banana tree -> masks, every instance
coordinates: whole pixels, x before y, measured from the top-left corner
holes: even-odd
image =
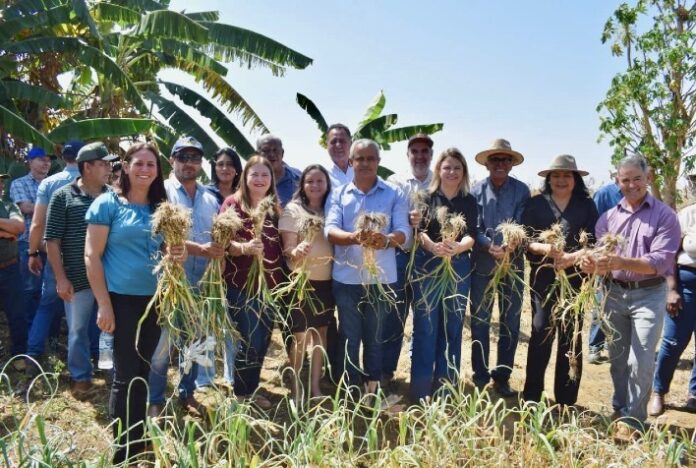
[[[211,153],[215,148],[210,131],[244,156],[254,151],[243,130],[255,133],[269,130],[252,107],[226,79],[230,61],[243,66],[265,68],[275,75],[282,75],[288,67],[302,69],[313,63],[310,58],[270,38],[243,28],[219,22],[219,14],[214,11],[189,13],[170,10],[168,0],[9,0],[0,9],[0,132],[2,156],[14,158],[27,143],[50,147],[60,143],[64,138],[105,139],[115,148],[121,139],[148,134],[166,151],[181,133],[191,134],[206,144],[206,150]],[[192,77],[205,91],[205,96],[180,83],[161,81],[161,72],[168,69],[179,70]],[[195,123],[211,119],[209,129]]]

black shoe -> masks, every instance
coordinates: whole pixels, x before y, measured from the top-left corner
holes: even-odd
[[[517,395],[517,392],[513,390],[510,386],[508,381],[494,381],[493,386],[494,389],[501,397],[506,398],[512,397]]]
[[[696,396],[695,394],[691,394],[687,400],[684,409],[688,412],[692,413],[696,413]]]

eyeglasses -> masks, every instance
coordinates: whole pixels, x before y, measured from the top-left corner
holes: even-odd
[[[202,155],[195,153],[177,153],[174,158],[179,162],[184,163],[190,162],[191,163],[202,163]]]
[[[234,163],[230,162],[220,161],[221,162],[216,162],[215,165],[218,168],[235,168]]]
[[[508,157],[501,158],[499,157],[492,157],[488,159],[488,163],[489,162],[493,164],[508,164],[512,163],[512,158]]]

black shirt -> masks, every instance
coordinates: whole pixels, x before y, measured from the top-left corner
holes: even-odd
[[[425,232],[433,242],[441,242],[442,240],[440,224],[436,218],[436,212],[439,207],[446,206],[449,213],[456,214],[463,214],[466,221],[466,233],[461,236],[468,235],[475,239],[476,237],[478,214],[478,208],[476,200],[471,194],[462,195],[460,191],[450,200],[439,190],[430,195],[428,202],[428,207],[421,223],[421,230]]]
[[[589,242],[594,243],[594,228],[599,215],[595,205],[591,198],[573,194],[566,208],[560,214],[560,218],[557,218],[549,202],[544,194],[533,196],[526,204],[521,218],[522,224],[526,227],[528,236],[532,239],[536,238],[540,232],[549,228],[556,222],[560,222],[564,225],[565,239],[565,252],[571,252],[579,250],[580,246],[578,241],[580,232],[584,230],[589,236]],[[539,292],[554,282],[555,276],[552,260],[540,255],[528,253],[528,257],[531,265],[531,277],[532,287]],[[566,270],[569,275],[576,273],[575,267],[571,267]],[[575,276],[571,282],[578,282],[573,280],[579,277]],[[540,268],[544,264],[551,265]]]

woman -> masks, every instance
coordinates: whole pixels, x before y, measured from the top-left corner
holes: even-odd
[[[226,147],[217,151],[214,155],[211,167],[211,184],[206,187],[209,190],[217,197],[220,204],[237,190],[242,172],[242,168],[241,159],[234,149]]]
[[[228,250],[230,260],[225,273],[228,289],[228,297],[232,319],[241,335],[241,343],[237,354],[232,347],[227,346],[227,373],[231,374],[231,356],[235,354],[233,379],[235,393],[238,398],[248,398],[256,391],[259,385],[260,373],[270,340],[273,324],[273,304],[257,292],[258,279],[249,277],[254,257],[263,262],[266,284],[271,290],[284,279],[283,269],[282,246],[277,224],[279,208],[272,167],[268,159],[254,154],[247,162],[241,175],[240,188],[223,202],[221,212],[231,209],[235,209],[244,222],[244,227],[237,235],[237,240],[232,242]],[[266,215],[260,238],[254,236],[252,215],[254,211],[265,197],[270,197],[273,203],[270,212]],[[271,407],[271,403],[263,396],[257,394],[255,401],[260,408],[267,409]]]
[[[292,201],[287,204],[279,221],[279,225],[285,253],[290,269],[295,270],[304,266],[309,274],[309,284],[312,289],[309,298],[298,304],[290,298],[293,307],[290,313],[289,328],[293,335],[289,352],[290,362],[293,371],[291,393],[296,402],[301,399],[299,374],[302,368],[306,348],[310,339],[313,346],[311,366],[311,396],[316,397],[322,396],[320,386],[324,351],[326,347],[326,329],[333,319],[334,302],[331,279],[333,248],[324,235],[322,225],[310,244],[304,237],[304,233],[299,232],[303,217],[311,214],[324,219],[324,209],[330,189],[330,178],[327,170],[320,165],[316,164],[307,167],[300,176],[299,188]]]
[[[456,385],[460,366],[463,320],[467,305],[470,285],[470,251],[474,244],[478,214],[476,199],[469,193],[469,177],[467,164],[461,152],[454,147],[444,151],[437,160],[429,190],[428,208],[421,225],[416,278],[414,285],[415,309],[414,313],[410,397],[414,404],[431,395],[446,382]],[[467,225],[455,240],[443,239],[437,212],[444,207],[450,215],[463,215]],[[445,288],[438,288],[441,277],[431,274],[445,260],[449,259],[457,276],[456,281],[449,281]]]
[[[669,391],[670,385],[677,365],[692,336],[696,336],[696,203],[682,209],[678,215],[683,237],[682,242],[682,248],[676,257],[678,280],[668,278],[669,290],[667,308],[668,313],[664,318],[664,324],[663,335],[658,355],[653,384],[653,394],[648,408],[651,416],[661,415],[664,410],[664,397]],[[692,367],[685,409],[690,412],[696,413],[696,357]]]
[[[143,425],[145,416],[149,362],[159,340],[160,333],[156,313],[150,313],[139,323],[156,289],[157,279],[152,272],[162,244],[161,238],[151,235],[151,215],[160,203],[166,200],[158,148],[154,143],[137,143],[131,146],[124,157],[120,190],[99,195],[85,214],[88,225],[85,250],[85,260],[88,279],[98,305],[97,324],[102,331],[114,335],[113,354],[114,376],[109,405],[111,417],[118,421],[112,425],[118,444],[113,463],[120,463],[142,450]],[[179,261],[185,261],[185,248],[181,246],[170,246],[167,253]],[[139,326],[140,330],[137,345],[135,337]]]
[[[556,223],[562,224],[565,237],[565,251],[559,251],[551,244],[536,242],[529,243],[527,252],[531,265],[531,291],[533,320],[527,360],[524,399],[530,401],[540,401],[544,385],[544,374],[550,358],[554,336],[558,333],[559,341],[556,358],[554,395],[557,403],[561,405],[573,405],[576,401],[582,372],[581,337],[582,321],[576,331],[573,326],[561,324],[552,314],[558,298],[553,296],[548,298],[550,292],[556,293],[556,289],[552,289],[557,271],[564,269],[572,286],[576,291],[583,280],[574,264],[580,259],[581,250],[578,240],[581,232],[586,232],[592,242],[595,224],[598,218],[597,210],[582,179],[588,172],[577,169],[574,157],[562,154],[554,159],[549,168],[537,174],[545,179],[542,193],[533,197],[527,202],[521,218],[530,235],[546,230]],[[577,361],[577,370],[571,373],[570,357]],[[576,351],[572,345],[574,338],[577,345]]]

